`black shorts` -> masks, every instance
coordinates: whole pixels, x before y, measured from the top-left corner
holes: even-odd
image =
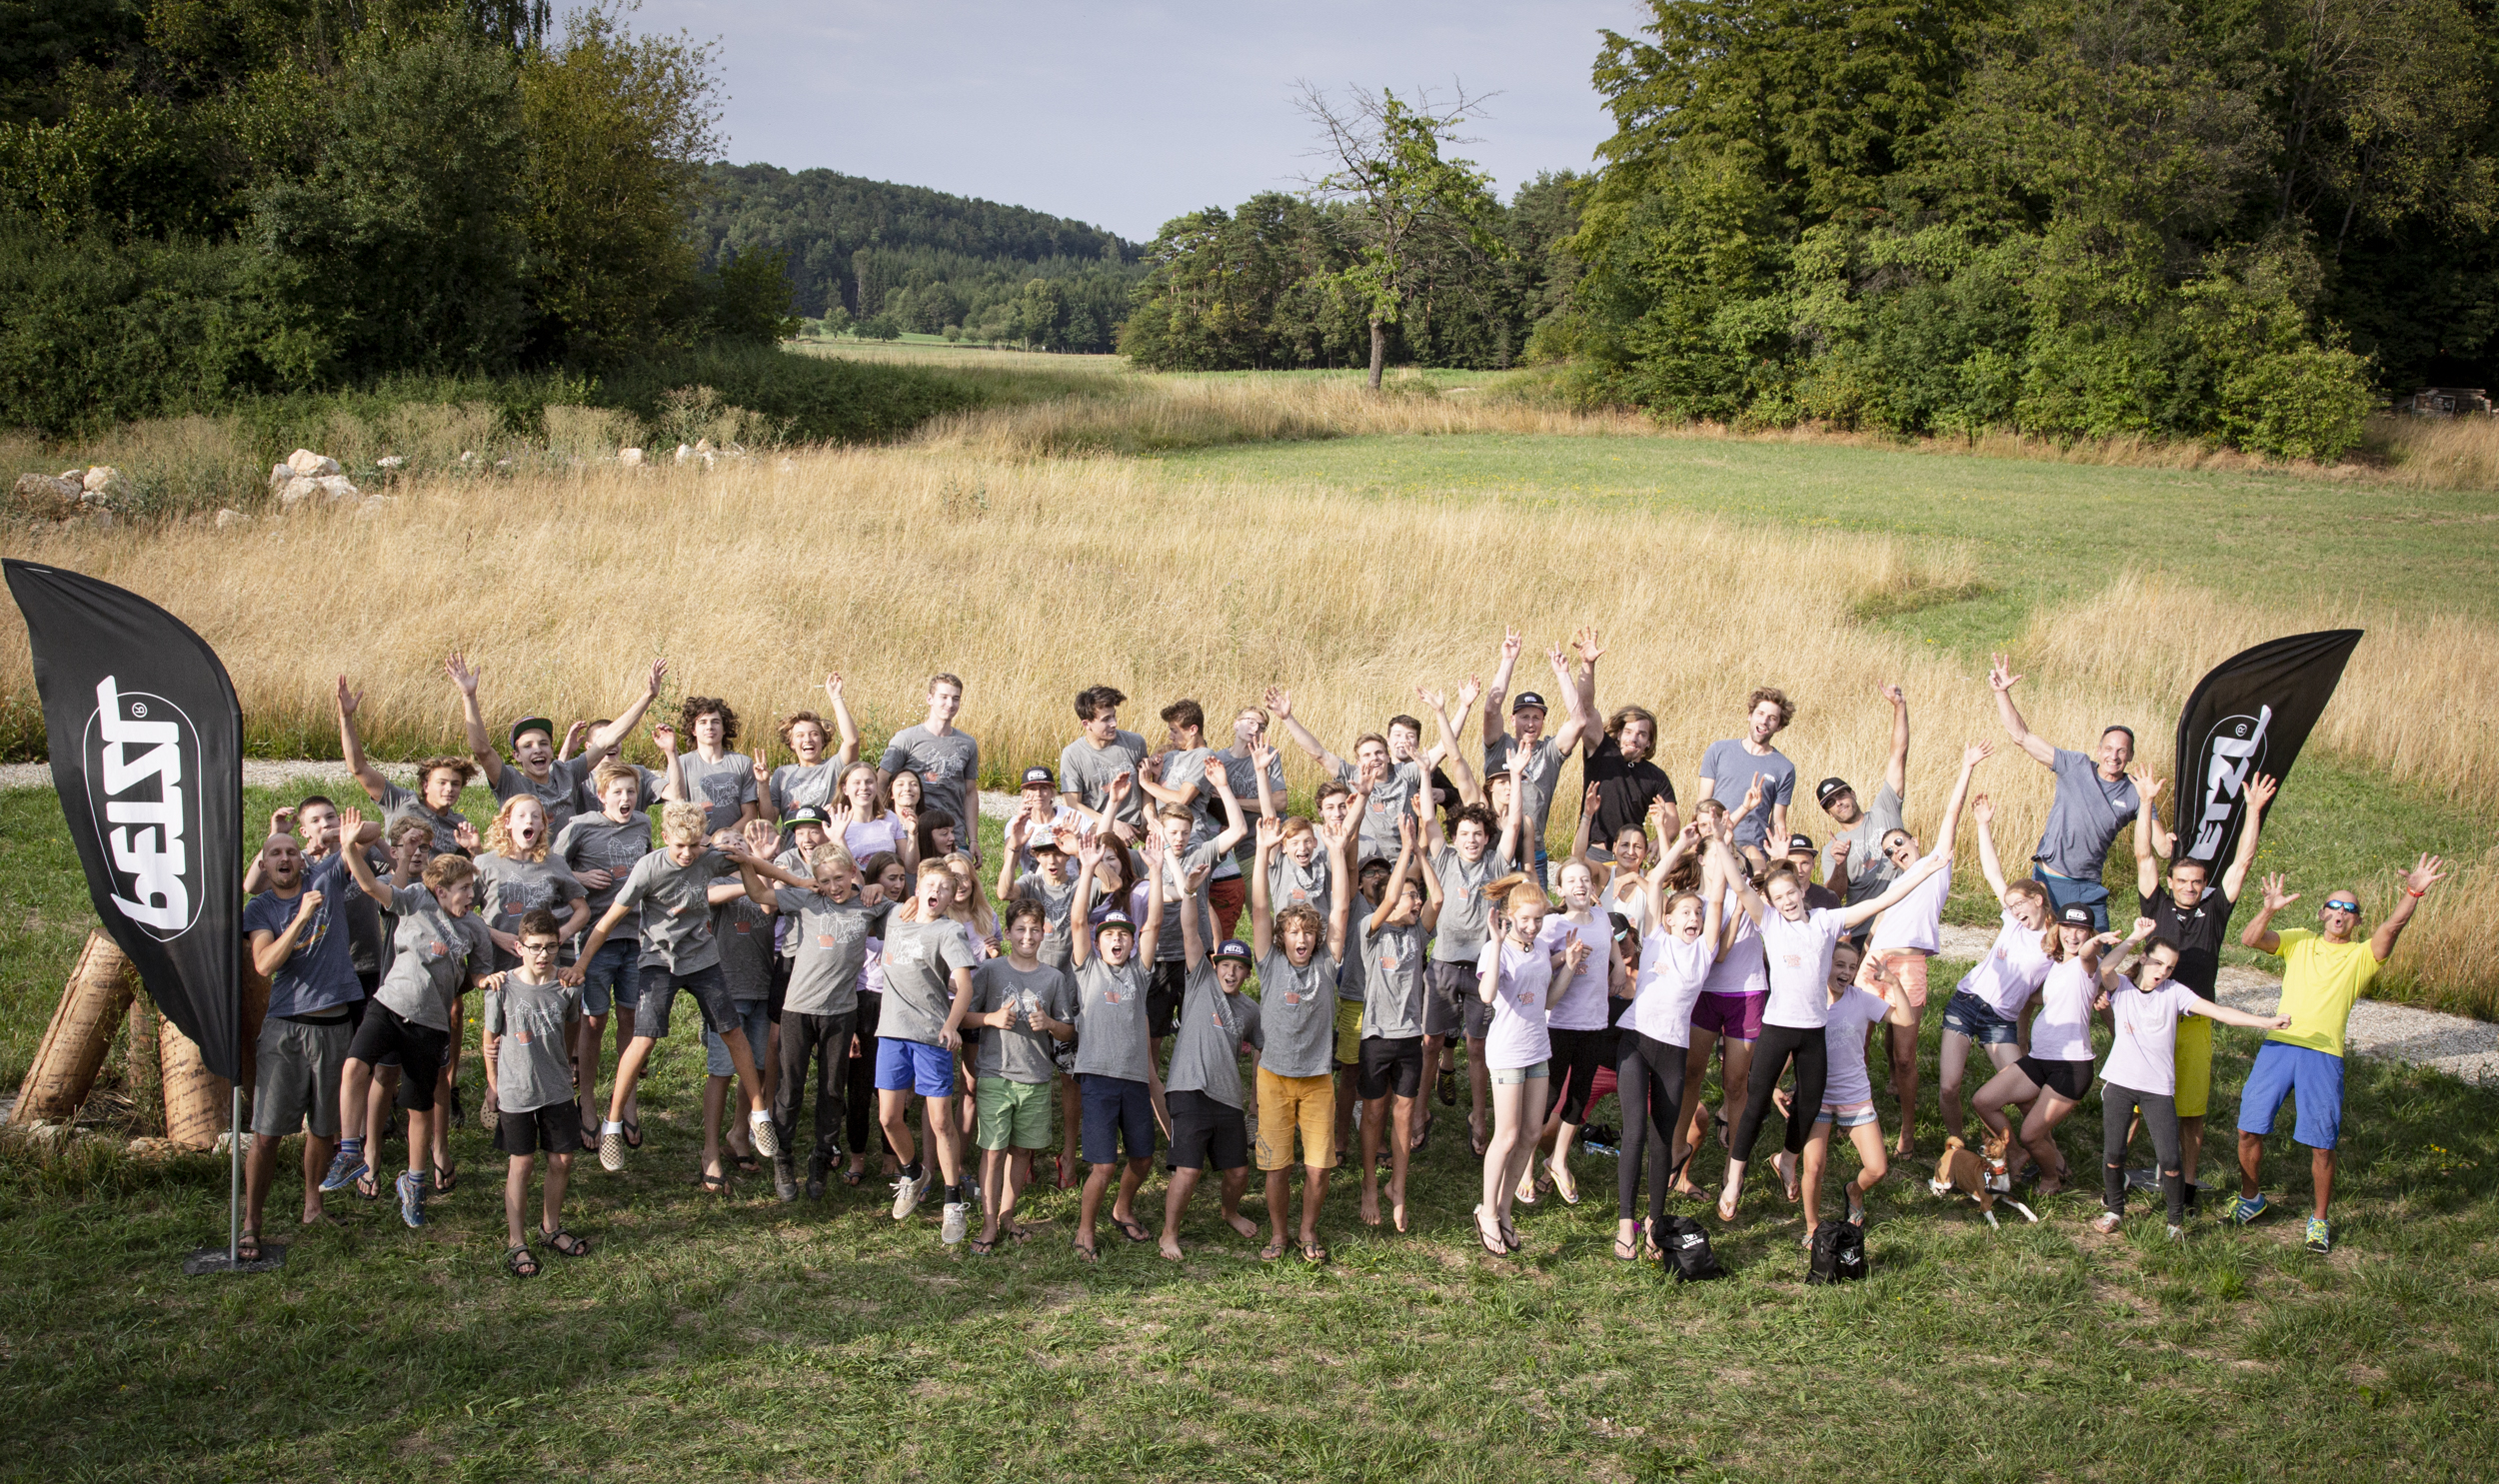
[[[1154,964],[1146,999],[1149,1038],[1158,1040],[1170,1038],[1174,1033],[1187,979],[1187,966],[1184,960],[1160,960]]]
[[[733,1028],[742,1028],[745,1019],[737,1010],[723,971],[717,963],[681,972],[664,965],[645,964],[639,967],[634,1036],[654,1040],[668,1037],[673,1001],[681,988],[691,993],[697,1002],[704,1028],[725,1038]]]
[[[1368,1035],[1359,1042],[1356,1089],[1358,1097],[1366,1102],[1393,1095],[1409,1098],[1417,1096],[1422,1085],[1424,1062],[1422,1037],[1389,1038]]]
[[[788,988],[794,967],[794,958],[776,956],[773,960],[767,1006],[768,1023],[779,1025],[782,1021]]]
[[[348,1058],[381,1065],[386,1057],[396,1055],[403,1072],[400,1095],[404,1106],[413,1111],[431,1111],[435,1105],[435,1085],[450,1047],[450,1032],[413,1023],[377,1000],[370,1004],[351,1041]]]
[[[1603,1059],[1606,1035],[1601,1028],[1572,1029],[1548,1028],[1551,1076],[1557,1084],[1560,1121],[1576,1126],[1583,1123],[1592,1098],[1593,1080],[1598,1069],[1608,1064]]]
[[[1426,1036],[1461,1036],[1472,1041],[1486,1038],[1491,1018],[1491,1007],[1481,1001],[1476,963],[1434,960],[1426,966],[1425,1027]]]
[[[499,1111],[495,1142],[497,1148],[508,1155],[527,1156],[540,1149],[553,1153],[569,1153],[582,1148],[582,1122],[578,1103],[570,1100],[524,1112]]]
[[[1244,1110],[1226,1105],[1198,1090],[1168,1091],[1167,1100],[1173,1127],[1169,1160],[1173,1169],[1213,1169],[1220,1172],[1245,1168],[1249,1159],[1249,1141]]]
[[[2020,1069],[2035,1085],[2054,1092],[2069,1101],[2078,1102],[2086,1095],[2092,1083],[2094,1064],[2090,1059],[2068,1060],[2047,1060],[2025,1055],[2019,1062]]]

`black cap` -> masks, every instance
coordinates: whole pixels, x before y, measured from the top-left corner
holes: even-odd
[[[2060,910],[2058,917],[2059,924],[2094,928],[2097,924],[2088,906],[2077,903],[2067,905]]]
[[[1252,961],[1251,951],[1248,944],[1236,938],[1231,938],[1219,945],[1214,954],[1214,958],[1236,960],[1247,964]]]
[[[821,826],[830,823],[830,812],[822,805],[804,804],[792,808],[779,822],[778,827],[785,830],[791,829],[801,824],[816,824]]]
[[[1038,783],[1055,787],[1055,775],[1048,766],[1034,766],[1026,769],[1022,781],[1022,786],[1029,787]]]
[[[1827,805],[1828,801],[1838,793],[1853,791],[1851,785],[1837,775],[1823,778],[1816,788],[1816,798],[1818,803]]]
[[[1513,714],[1524,708],[1531,707],[1541,710],[1548,710],[1542,697],[1537,693],[1531,691],[1520,693],[1512,702],[1510,709]]]
[[[1816,847],[1810,836],[1800,833],[1792,833],[1787,843],[1787,854],[1812,853]]]
[[[521,736],[530,730],[541,730],[547,733],[552,742],[556,737],[555,723],[549,718],[532,716],[523,718],[512,725],[509,735],[510,742],[516,746]]]

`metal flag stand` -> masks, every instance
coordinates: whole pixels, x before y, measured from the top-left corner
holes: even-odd
[[[222,1273],[252,1273],[273,1271],[285,1265],[286,1247],[260,1243],[259,1256],[248,1262],[240,1258],[240,1227],[243,1202],[243,1147],[245,1135],[241,1119],[243,1093],[239,1080],[232,1085],[229,1143],[230,1149],[230,1182],[229,1243],[223,1250],[213,1247],[197,1249],[182,1261],[186,1277]],[[240,1046],[241,1028],[238,1019],[236,1066],[241,1067]]]

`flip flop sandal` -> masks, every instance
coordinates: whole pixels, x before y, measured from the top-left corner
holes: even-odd
[[[752,1175],[761,1173],[762,1167],[760,1161],[751,1153],[734,1155],[733,1163],[739,1173]]]
[[[845,1185],[856,1188],[862,1185],[865,1180],[865,1171],[853,1169],[846,1166],[840,1172],[840,1178]]]
[[[589,1241],[561,1228],[549,1234],[541,1227],[541,1239],[558,1253],[569,1258],[577,1258],[589,1255],[592,1246]]]
[[[997,1244],[996,1239],[985,1241],[975,1238],[969,1245],[970,1250],[973,1255],[987,1256],[995,1252]]]
[[[1506,1251],[1512,1253],[1520,1250],[1521,1242],[1514,1224],[1504,1223],[1501,1227],[1501,1235]]]
[[[1080,1241],[1072,1242],[1073,1249],[1080,1258],[1089,1263],[1100,1263],[1100,1254],[1098,1248]]]
[[[504,1256],[504,1266],[515,1278],[530,1278],[538,1275],[541,1270],[538,1259],[528,1246],[524,1244],[509,1247]]]
[[[1258,1259],[1263,1262],[1273,1262],[1279,1260],[1285,1249],[1286,1244],[1278,1240],[1269,1243],[1258,1252]]]
[[[378,1201],[382,1196],[376,1174],[369,1165],[365,1173],[358,1177],[351,1187],[354,1193],[359,1197],[369,1201]]]
[[[1575,1206],[1581,1199],[1575,1179],[1566,1169],[1552,1169],[1548,1167],[1551,1177],[1551,1187],[1560,1197],[1565,1204]]]
[[[1114,1218],[1112,1224],[1129,1240],[1134,1243],[1143,1243],[1153,1240],[1152,1234],[1143,1225],[1132,1220],[1124,1221]]]
[[[643,1129],[638,1119],[629,1118],[622,1121],[622,1132],[627,1148],[638,1150],[643,1147],[644,1141]]]
[[[720,1174],[703,1173],[698,1176],[696,1182],[708,1192],[727,1195],[730,1189],[729,1179],[726,1173]]]
[[[1300,1255],[1305,1264],[1316,1266],[1328,1261],[1328,1250],[1321,1244],[1313,1241],[1301,1244]]]
[[[1492,1255],[1504,1257],[1508,1255],[1508,1249],[1496,1225],[1487,1225],[1486,1212],[1479,1205],[1474,1212],[1474,1220],[1479,1242]]]
[[[260,1234],[253,1232],[246,1232],[239,1236],[236,1247],[236,1261],[243,1263],[254,1263],[260,1261],[263,1255]]]
[[[432,1167],[432,1171],[436,1192],[440,1194],[448,1194],[453,1192],[457,1185],[458,1171],[456,1164],[447,1165],[437,1164]]]
[[[1636,1236],[1629,1242],[1618,1237],[1612,1240],[1612,1252],[1615,1259],[1624,1262],[1635,1262],[1638,1257],[1638,1244]]]

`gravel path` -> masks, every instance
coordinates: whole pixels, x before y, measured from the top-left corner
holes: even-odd
[[[2352,1053],[2407,1061],[2429,1066],[2469,1082],[2499,1082],[2499,1025],[2413,1006],[2362,999],[2353,1007],[2345,1042]],[[2216,986],[2221,1002],[2248,1011],[2270,1011],[2279,1000],[2279,978],[2250,967],[2224,966]],[[268,787],[306,780],[352,781],[338,761],[253,760],[244,762],[246,786]],[[1947,925],[1942,929],[1942,957],[1973,961],[1988,950],[1994,934],[1985,928]],[[47,763],[0,764],[0,789],[50,786],[50,771]],[[980,806],[985,817],[1003,819],[1015,813],[1017,795],[984,791]],[[404,765],[382,764],[384,771],[404,780],[411,770]]]

